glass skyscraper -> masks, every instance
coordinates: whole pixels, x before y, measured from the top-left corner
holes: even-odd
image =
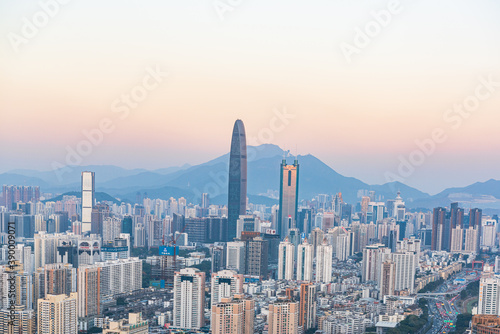
[[[277,230],[282,239],[287,236],[290,229],[296,227],[297,212],[298,204],[298,194],[299,166],[298,161],[296,158],[293,165],[287,165],[286,160],[284,158],[281,165],[280,188],[279,209],[279,213]]]
[[[231,242],[236,237],[237,221],[240,215],[246,214],[247,180],[247,162],[246,137],[244,125],[241,120],[236,120],[233,130],[231,143],[229,167],[228,198],[228,238]]]

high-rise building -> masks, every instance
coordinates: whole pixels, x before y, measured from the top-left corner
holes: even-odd
[[[268,334],[298,334],[299,304],[300,303],[289,300],[279,300],[269,305],[268,324]]]
[[[316,285],[310,282],[308,283],[302,283],[300,289],[300,300],[299,321],[299,325],[306,331],[309,329],[316,327]]]
[[[26,310],[33,309],[33,286],[32,275],[26,272],[20,271],[15,276],[15,280],[16,292],[15,297],[16,301],[16,305],[23,305]]]
[[[211,333],[216,334],[254,334],[254,313],[255,303],[253,299],[245,298],[241,295],[235,295],[234,298],[222,298],[220,302],[212,305],[211,312]]]
[[[311,231],[311,236],[310,234],[311,242],[313,245],[313,250],[315,256],[317,253],[317,247],[323,242],[324,238],[324,232],[318,227],[315,228],[315,229]]]
[[[100,291],[101,283],[101,270],[102,268],[96,265],[83,265],[78,268],[78,278],[77,282],[78,286],[78,316],[82,318],[95,316],[100,314],[101,310],[101,301],[100,299],[101,295]]]
[[[322,244],[317,247],[316,260],[316,277],[315,281],[322,283],[330,283],[332,280],[332,269],[333,249],[332,245],[328,244],[325,238]]]
[[[433,208],[432,227],[432,233],[431,250],[445,250],[443,247],[444,237],[444,233],[446,226],[446,209],[441,207]]]
[[[199,329],[204,326],[204,313],[205,291],[205,273],[193,268],[185,268],[175,273],[174,282],[174,309],[173,313],[174,317],[173,322],[173,326],[177,328],[188,329]]]
[[[70,334],[78,334],[77,293],[71,293],[69,296],[65,294],[53,295],[49,294],[44,298],[38,300],[38,333]]]
[[[303,243],[298,246],[297,259],[297,280],[302,281],[312,281],[313,279],[312,271],[313,267],[313,245],[308,243],[307,238],[305,238]]]
[[[396,266],[393,260],[387,260],[381,263],[381,273],[380,284],[379,288],[380,294],[379,299],[383,299],[385,295],[393,296],[395,291],[395,286]]]
[[[237,235],[236,234],[237,221],[240,215],[246,215],[247,185],[247,161],[246,138],[245,130],[243,122],[241,120],[237,120],[234,125],[232,134],[229,167],[228,192],[228,238],[231,242]]]
[[[241,294],[243,291],[243,275],[231,270],[223,270],[216,273],[212,273],[211,286],[211,305],[218,303],[224,298],[230,298],[237,294]]]
[[[227,248],[226,267],[229,269],[234,270],[241,274],[245,273],[245,243],[241,241],[236,241],[232,242],[227,242]]]
[[[44,278],[45,287],[44,288],[44,293],[47,295],[57,295],[64,294],[68,295],[77,291],[77,273],[76,269],[70,264],[57,263],[45,265],[44,270],[45,277]]]
[[[339,260],[340,261],[346,261],[349,257],[353,255],[354,241],[354,233],[350,231],[346,231],[345,233],[337,235],[336,256]]]
[[[284,241],[280,243],[279,247],[278,270],[278,280],[292,280],[294,273],[294,253],[295,255],[294,245],[288,241],[286,237]]]
[[[280,169],[280,192],[279,203],[278,228],[278,234],[283,237],[288,235],[288,229],[296,227],[296,223],[298,206],[299,174],[299,166],[298,161],[296,158],[293,165],[288,165],[285,158],[283,160]]]
[[[267,280],[268,270],[269,241],[264,239],[260,236],[255,236],[253,233],[248,236],[244,235],[242,237],[245,243],[245,275],[258,276]]]
[[[396,272],[395,277],[395,282],[394,289],[397,291],[407,291],[412,294],[414,290],[415,274],[415,256],[414,252],[408,252],[410,251],[402,252],[391,253],[392,260],[395,262],[395,268]]]
[[[27,310],[22,306],[15,306],[12,313],[8,308],[0,309],[0,333],[5,334],[33,334],[37,333],[35,321],[36,317],[35,315],[35,311],[31,309]]]
[[[380,269],[380,264],[384,261],[386,256],[390,255],[391,251],[382,244],[372,244],[374,245],[369,245],[363,250],[362,273],[362,278],[363,282],[372,281],[379,281]]]
[[[500,316],[500,278],[490,275],[486,275],[488,276],[483,276],[480,280],[480,284],[478,306],[478,310],[477,314],[482,315],[493,315]]]
[[[92,215],[92,210],[95,203],[95,176],[94,172],[85,171],[81,173],[82,196],[82,231],[83,233],[91,231]]]

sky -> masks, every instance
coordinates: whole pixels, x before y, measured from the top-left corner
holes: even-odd
[[[237,118],[244,121],[250,144],[272,143],[301,154],[313,154],[340,173],[373,184],[397,180],[432,194],[453,186],[462,186],[492,178],[500,179],[500,132],[497,127],[500,122],[500,2],[494,0],[346,1],[185,0],[181,1],[81,0],[8,0],[0,2],[0,172],[21,168],[48,170],[70,164],[111,164],[127,168],[156,168],[201,163],[228,152],[233,123]]]

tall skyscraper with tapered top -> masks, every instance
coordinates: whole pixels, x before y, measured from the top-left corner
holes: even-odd
[[[288,235],[289,229],[296,227],[296,223],[298,204],[298,188],[299,166],[298,161],[296,158],[293,165],[288,165],[285,158],[284,158],[281,164],[280,183],[279,212],[277,231],[279,235],[283,238]]]
[[[82,231],[83,233],[87,232],[91,230],[92,214],[92,210],[95,203],[95,176],[94,172],[85,171],[81,173],[82,199]]]
[[[230,242],[236,237],[237,221],[240,215],[244,215],[246,211],[247,183],[247,162],[246,141],[246,137],[244,125],[241,120],[236,120],[233,130],[231,143],[229,167],[228,190],[228,238]]]

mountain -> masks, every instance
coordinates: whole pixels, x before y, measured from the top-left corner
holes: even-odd
[[[160,168],[155,170],[137,169],[127,169],[110,165],[75,166],[54,171],[14,170],[0,175],[0,184],[39,185],[43,192],[63,193],[80,190],[81,171],[90,170],[96,172],[96,191],[108,194],[114,198],[126,201],[135,202],[138,192],[142,197],[146,192],[148,197],[166,199],[184,197],[188,202],[200,203],[202,193],[209,193],[213,204],[227,204],[229,152],[202,164],[192,166],[187,164],[179,167]],[[370,185],[355,178],[342,175],[313,155],[298,155],[299,169],[299,198],[309,200],[320,194],[334,194],[340,191],[345,202],[354,204],[370,191],[375,191],[377,199],[385,200],[395,197],[399,190],[408,208],[433,208],[439,206],[446,206],[456,201],[465,208],[472,207],[495,210],[500,209],[500,181],[496,180],[475,183],[465,187],[449,188],[433,196],[399,182],[394,182],[378,185]],[[280,165],[284,156],[289,154],[279,147],[271,144],[247,147],[248,171],[248,197],[252,203],[270,205],[277,204],[276,196],[279,190]],[[293,158],[288,158],[287,163],[293,163]]]

